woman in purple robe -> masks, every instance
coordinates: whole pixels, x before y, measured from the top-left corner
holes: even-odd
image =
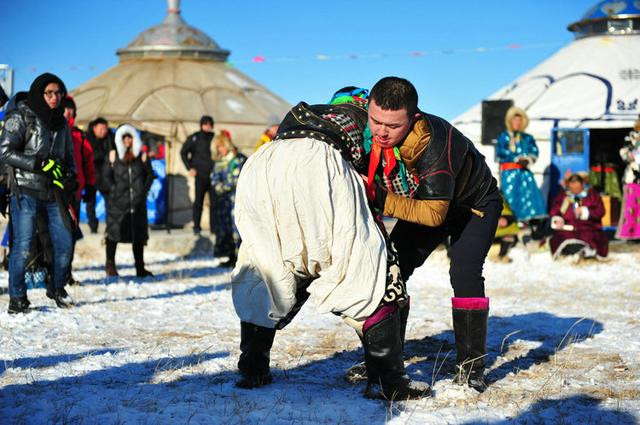
[[[605,213],[604,205],[600,196],[594,188],[585,189],[584,177],[574,173],[567,180],[567,191],[558,194],[554,200],[550,212],[551,218],[551,226],[554,232],[550,240],[551,253],[554,259],[561,255],[575,255],[579,258],[595,258],[602,259],[608,255],[608,239],[602,229],[601,220]]]

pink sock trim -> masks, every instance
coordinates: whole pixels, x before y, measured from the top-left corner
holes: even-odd
[[[454,297],[451,299],[452,303],[452,308],[456,309],[477,310],[489,310],[489,297],[469,298],[462,298]]]
[[[389,304],[381,307],[372,315],[366,319],[363,325],[363,333],[367,331],[370,327],[392,314],[397,310],[397,305],[393,304]]]

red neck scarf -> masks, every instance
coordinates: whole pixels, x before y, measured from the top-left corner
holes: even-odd
[[[391,172],[396,166],[396,159],[394,149],[394,147],[384,148],[377,143],[375,138],[372,139],[371,152],[368,171],[366,189],[368,200],[375,200],[375,175],[381,160],[381,154],[384,155],[385,163],[383,170],[385,176],[390,177]],[[391,190],[393,188],[387,188]]]

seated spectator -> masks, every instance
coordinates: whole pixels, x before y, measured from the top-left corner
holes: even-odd
[[[498,244],[499,250],[496,255],[492,253],[493,247],[490,251],[489,259],[493,261],[507,263],[513,262],[507,253],[517,244],[519,229],[517,221],[512,211],[507,202],[503,198],[503,208],[496,231],[494,243]]]
[[[554,200],[550,211],[553,234],[550,240],[550,246],[552,255],[555,260],[560,256],[570,255],[578,259],[585,258],[595,258],[602,259],[608,255],[608,240],[602,229],[601,220],[605,213],[604,205],[600,196],[594,188],[585,188],[585,178],[578,174],[573,174],[566,179],[566,191],[558,194]]]

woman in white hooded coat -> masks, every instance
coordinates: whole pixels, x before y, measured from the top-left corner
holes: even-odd
[[[154,176],[147,154],[142,152],[142,142],[136,129],[128,124],[123,124],[116,130],[115,141],[116,150],[109,151],[109,161],[105,163],[103,171],[105,187],[110,187],[106,204],[107,213],[106,244],[106,272],[108,276],[118,276],[115,264],[115,255],[117,243],[132,243],[137,277],[152,276],[151,272],[145,269],[143,256],[144,246],[148,239],[148,226],[146,202],[147,194],[151,186]]]

